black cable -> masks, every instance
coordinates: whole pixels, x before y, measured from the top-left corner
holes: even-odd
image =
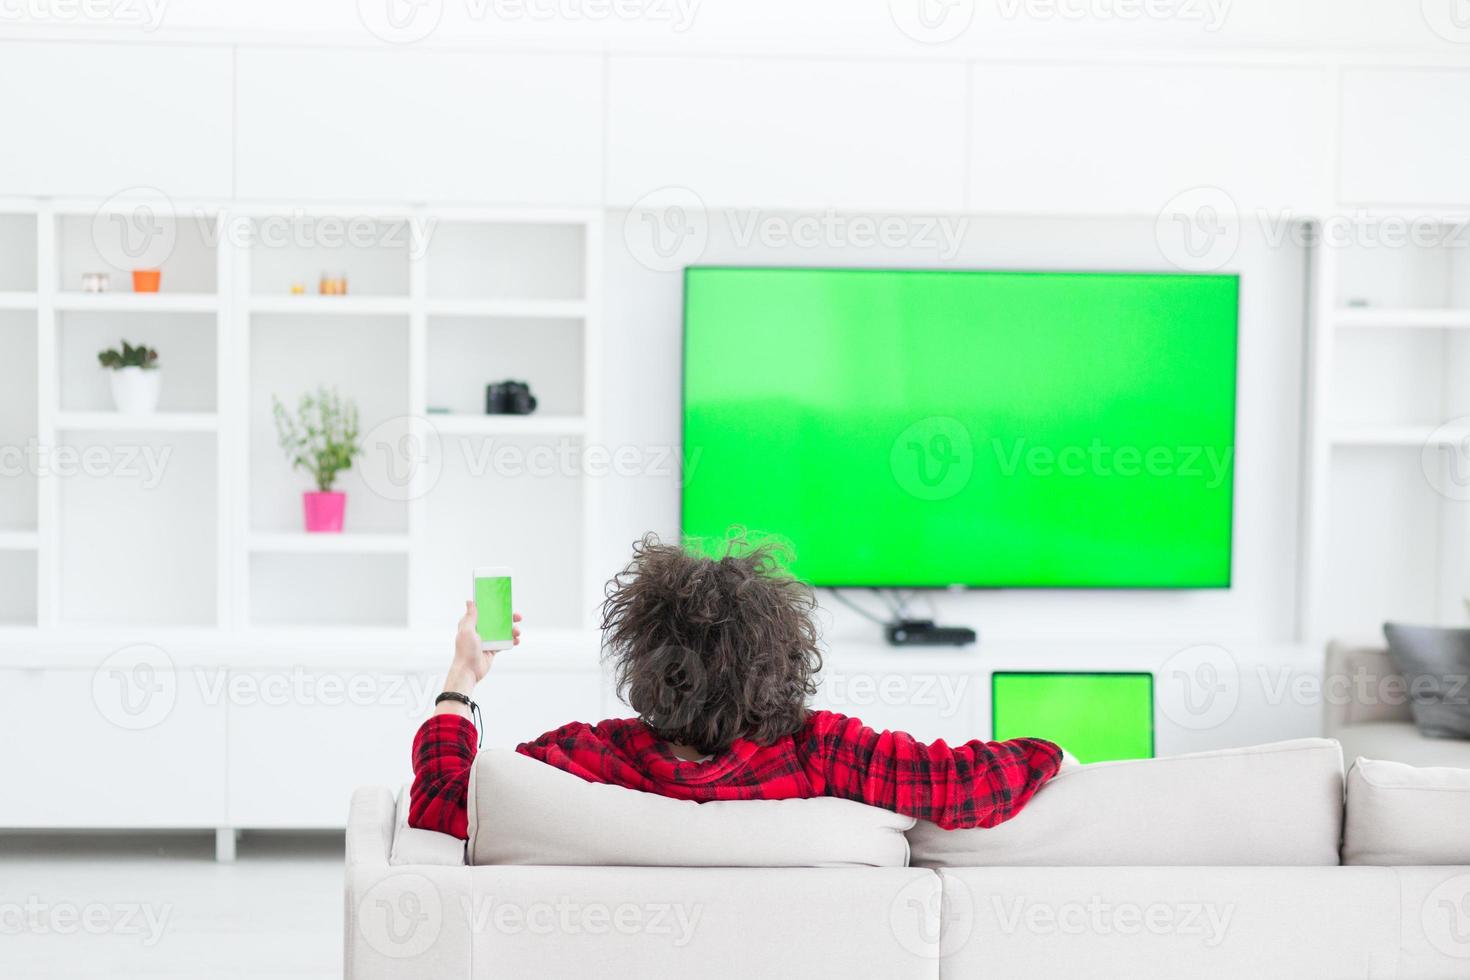
[[[889,609],[889,610],[896,619],[902,619],[902,606],[895,602],[894,598],[881,589],[876,587],[871,587],[870,591],[878,597]]]
[[[887,622],[875,616],[868,611],[860,607],[848,599],[837,589],[834,588],[828,590],[838,601],[866,619],[883,626],[889,625]]]

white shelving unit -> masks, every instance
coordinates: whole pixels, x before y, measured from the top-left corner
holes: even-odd
[[[1437,215],[1443,234],[1395,245],[1365,232],[1354,244],[1317,245],[1313,260],[1313,314],[1310,340],[1305,572],[1302,616],[1304,636],[1314,644],[1332,636],[1373,636],[1388,619],[1463,625],[1467,622],[1466,597],[1470,597],[1470,384],[1470,250],[1463,246],[1464,214]]]
[[[472,565],[493,562],[514,566],[522,599],[542,611],[537,627],[553,637],[587,636],[599,578],[588,565],[600,490],[578,465],[541,476],[503,472],[496,451],[580,450],[596,438],[600,217],[597,212],[363,207],[311,210],[285,202],[230,209],[207,202],[177,202],[172,213],[145,212],[172,243],[158,294],[131,293],[130,270],[108,264],[128,243],[107,240],[137,227],[136,202],[0,200],[0,338],[16,356],[0,373],[0,442],[101,462],[79,473],[44,464],[7,482],[0,504],[0,576],[35,584],[0,603],[0,628],[57,638],[144,629],[147,636],[189,632],[226,646],[245,636],[320,648],[322,636],[436,637],[455,613]],[[275,444],[271,397],[290,404],[318,383],[333,386],[360,407],[366,452],[338,486],[349,494],[344,534],[304,534],[300,498],[310,478],[290,470]],[[122,339],[159,348],[164,394],[157,414],[131,417],[115,413],[95,352]],[[511,379],[529,382],[541,406],[530,416],[482,415],[485,384]],[[431,466],[411,472],[394,426],[408,426],[433,440]],[[348,295],[315,295],[320,273],[345,272]],[[112,292],[83,293],[82,272],[108,272]],[[315,232],[348,225],[358,233],[341,242]]]

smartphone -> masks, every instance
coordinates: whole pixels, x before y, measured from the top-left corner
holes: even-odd
[[[472,575],[472,595],[477,611],[476,631],[481,641],[481,649],[485,651],[496,651],[508,649],[513,646],[513,630],[512,577],[510,568],[497,566],[484,566],[474,568]]]

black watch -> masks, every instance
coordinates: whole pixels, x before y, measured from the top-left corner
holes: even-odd
[[[473,722],[477,729],[478,735],[477,748],[483,746],[483,729],[482,716],[478,704],[468,696],[460,692],[454,691],[444,691],[435,698],[435,706],[447,700],[462,703],[471,709]]]

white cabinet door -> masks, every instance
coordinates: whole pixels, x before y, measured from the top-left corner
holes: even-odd
[[[230,48],[223,46],[6,42],[0,55],[0,126],[6,152],[0,155],[0,194],[108,197],[135,187],[152,187],[174,199],[231,194],[232,69]]]
[[[1470,71],[1445,70],[1362,69],[1344,71],[1342,89],[1341,198],[1348,203],[1388,205],[1463,205],[1470,202],[1470,129],[1451,121],[1462,117],[1470,94]]]
[[[939,64],[716,58],[616,57],[610,63],[608,122],[609,204],[626,207],[669,185],[689,189],[709,207],[843,208],[882,211],[958,210],[963,207],[965,71],[959,63]]]
[[[538,56],[436,51],[243,48],[238,55],[238,195],[247,198],[470,202],[505,204],[588,205],[600,202],[602,167],[602,61],[596,56]]]
[[[387,785],[395,789],[410,781],[412,740],[442,687],[443,672],[332,671],[289,668],[231,672],[229,679],[229,826],[248,828],[344,827],[351,792],[362,785]],[[485,747],[509,748],[572,720],[600,720],[601,685],[597,674],[494,672],[477,691],[486,727]]]
[[[1329,193],[1327,154],[1333,105],[1327,73],[1319,69],[1163,66],[979,65],[973,70],[971,204],[975,209],[1018,213],[1157,214],[1173,197],[1198,186],[1215,186],[1230,195],[1239,209],[1308,209]]]
[[[222,825],[225,812],[225,714],[221,705],[208,703],[187,672],[170,670],[164,659],[145,648],[143,655],[100,658],[98,669],[0,669],[0,715],[11,738],[0,758],[0,826],[50,828],[120,827],[135,828],[209,827]]]

